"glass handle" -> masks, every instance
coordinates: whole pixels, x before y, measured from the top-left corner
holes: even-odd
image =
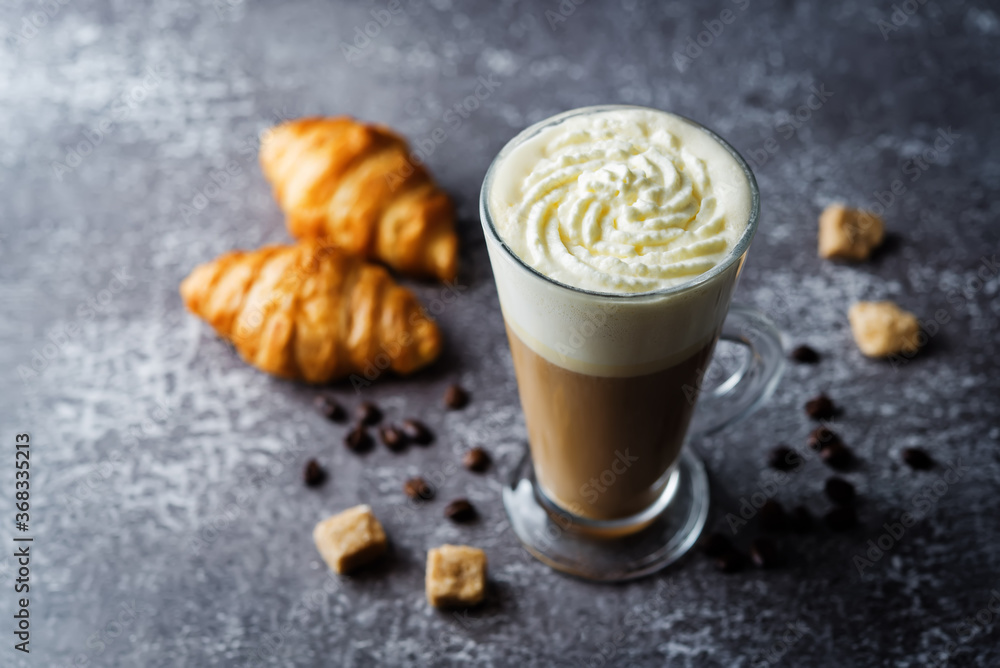
[[[736,306],[731,308],[723,325],[720,339],[747,346],[750,354],[745,363],[727,379],[715,387],[700,394],[689,431],[693,437],[709,434],[742,420],[757,410],[773,393],[782,374],[785,362],[780,333],[770,319],[756,310]]]

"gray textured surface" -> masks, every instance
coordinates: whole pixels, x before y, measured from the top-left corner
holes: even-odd
[[[2,3],[0,59],[0,280],[0,398],[3,448],[0,517],[10,517],[11,435],[28,430],[34,437],[33,651],[29,661],[11,649],[12,557],[0,558],[0,635],[4,665],[302,665],[406,664],[755,666],[767,659],[783,665],[999,665],[997,614],[974,629],[961,624],[987,607],[1000,584],[998,282],[995,269],[974,277],[998,250],[1000,19],[988,2],[927,2],[884,39],[877,21],[891,21],[892,3],[709,2],[692,9],[681,3],[585,3],[552,28],[546,18],[556,2],[461,6],[445,0],[409,2],[350,64],[337,46],[387,4],[217,2]],[[773,401],[742,428],[698,445],[714,478],[714,522],[765,481],[764,452],[778,440],[801,444],[809,428],[799,405],[823,388],[845,407],[838,428],[863,459],[856,473],[862,526],[849,534],[818,533],[789,543],[790,565],[780,571],[723,576],[698,555],[647,581],[602,587],[564,578],[526,557],[505,527],[497,468],[482,478],[448,468],[467,445],[487,445],[504,462],[524,436],[512,371],[474,203],[491,156],[521,127],[561,110],[601,102],[639,103],[677,111],[715,128],[752,160],[772,137],[773,156],[756,168],[765,214],[736,299],[768,310],[794,343],[807,341],[825,353],[821,366],[791,368]],[[285,239],[281,218],[256,165],[253,139],[274,117],[345,113],[390,124],[416,141],[447,129],[429,164],[460,206],[462,245],[461,298],[439,315],[449,343],[440,364],[410,380],[383,378],[364,393],[396,417],[423,415],[440,436],[432,448],[355,457],[339,444],[342,431],[313,414],[310,389],[268,378],[241,364],[203,325],[184,313],[175,288],[194,264],[229,249]],[[897,369],[862,357],[851,343],[844,312],[853,299],[891,297],[926,320],[940,310],[948,319],[921,355]],[[322,515],[360,501],[372,503],[393,539],[393,557],[378,571],[343,580],[328,576],[311,543],[310,528]],[[885,215],[894,239],[874,261],[855,267],[815,259],[815,215],[833,198],[867,206],[897,178],[907,186]],[[424,549],[448,540],[487,546],[494,589],[489,605],[466,616],[432,612],[422,598]],[[927,509],[917,495],[942,472],[915,475],[898,462],[906,445],[924,445],[942,462],[963,461],[969,470]],[[851,559],[902,512],[924,508],[923,517],[861,578]],[[778,491],[778,499],[822,512],[823,466],[813,461]],[[442,499],[419,511],[407,511],[399,481],[415,472],[442,473]],[[478,77],[494,77],[500,86],[456,128],[444,124],[444,111],[475,91]],[[475,527],[455,528],[439,519],[446,498],[468,494],[484,517]],[[52,168],[104,118],[115,122],[96,148],[60,178]],[[683,68],[672,57],[728,7],[734,20]],[[460,414],[439,409],[441,390],[455,378],[472,390],[475,401]],[[906,162],[933,146],[940,127],[959,135],[924,171],[905,173]],[[299,468],[316,455],[333,473],[320,492],[302,488]],[[786,123],[816,86],[834,94],[791,134]],[[18,376],[51,334],[62,344],[37,378]],[[95,311],[78,306],[101,296],[121,266],[134,278]],[[210,175],[231,160],[241,172],[217,192]],[[801,625],[801,640],[777,646],[788,624]],[[437,298],[439,287],[417,286],[425,302]],[[205,207],[185,217],[183,205]]]

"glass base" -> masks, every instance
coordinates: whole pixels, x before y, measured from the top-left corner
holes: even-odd
[[[659,499],[640,515],[610,522],[589,520],[561,510],[544,495],[535,478],[528,446],[503,489],[503,500],[512,528],[526,549],[536,558],[553,568],[583,579],[608,582],[631,580],[656,572],[679,559],[694,545],[705,525],[709,504],[709,489],[707,476],[701,461],[685,446]]]

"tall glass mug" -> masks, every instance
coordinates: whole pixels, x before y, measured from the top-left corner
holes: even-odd
[[[759,194],[750,167],[725,141],[704,127],[666,112],[631,107],[604,106],[572,110],[538,123],[519,134],[501,150],[485,176],[480,199],[481,218],[511,350],[530,447],[504,487],[504,501],[513,529],[530,553],[555,568],[589,579],[610,581],[631,579],[657,570],[680,558],[696,540],[708,514],[708,485],[703,466],[687,444],[691,436],[708,434],[748,415],[774,391],[784,365],[779,333],[764,316],[729,304],[758,222]],[[548,271],[531,257],[521,257],[498,226],[498,201],[530,151],[517,149],[568,121],[618,110],[658,114],[684,125],[688,142],[708,143],[731,163],[734,181],[714,183],[718,198],[734,187],[746,196],[745,216],[727,249],[709,268],[653,290],[610,291],[570,285],[560,268]],[[719,337],[748,346],[750,354],[731,378],[701,393],[704,375]],[[519,211],[526,225],[537,226],[546,206],[557,206],[538,194],[569,180],[556,165],[531,194],[541,197],[537,207]],[[587,198],[578,206],[600,209],[604,191],[618,197],[613,178],[635,179],[615,166],[604,181],[586,187]],[[596,223],[581,211],[579,234],[595,236]],[[614,236],[629,222],[616,221],[602,233]],[[537,234],[563,236],[568,233],[539,226]],[[552,236],[546,242],[570,246],[574,241]],[[655,202],[660,192],[646,208],[650,218],[656,217]],[[521,248],[521,256],[537,252]]]

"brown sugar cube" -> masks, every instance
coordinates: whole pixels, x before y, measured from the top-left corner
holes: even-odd
[[[426,596],[431,606],[444,607],[471,606],[481,602],[485,594],[487,558],[483,550],[467,546],[446,545],[428,550],[426,577]]]
[[[918,349],[920,328],[918,320],[913,314],[903,310],[890,300],[879,302],[858,302],[851,306],[848,313],[852,333],[858,347],[864,355],[871,357],[882,357],[899,353],[913,353]]]
[[[347,573],[373,560],[385,552],[387,545],[386,535],[381,525],[375,517],[369,505],[358,505],[326,519],[317,524],[313,533],[315,543],[321,555],[330,568],[339,573]]]
[[[832,204],[823,211],[819,219],[819,257],[831,259],[863,260],[868,258],[872,250],[881,244],[884,238],[884,227],[882,219],[873,213],[857,209],[850,209],[841,204]]]

